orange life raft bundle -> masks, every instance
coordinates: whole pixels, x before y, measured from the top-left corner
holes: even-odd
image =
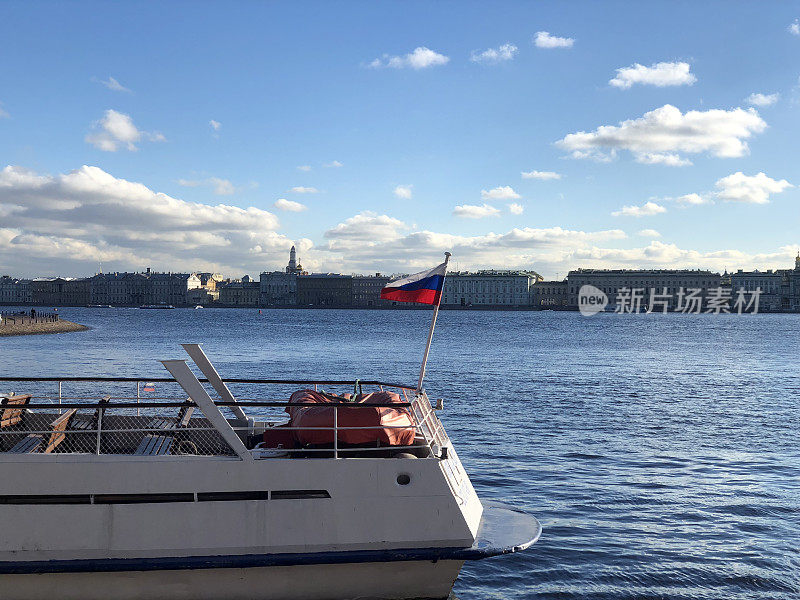
[[[384,391],[354,395],[346,394],[341,396],[326,394],[307,389],[297,391],[291,395],[290,402],[308,404],[308,406],[289,406],[285,409],[290,417],[289,427],[294,428],[291,433],[299,446],[333,445],[334,436],[334,411],[337,411],[336,422],[338,444],[349,445],[406,446],[414,444],[415,429],[411,413],[407,407],[359,406],[365,404],[403,404],[399,394]],[[329,404],[346,402],[353,405],[333,407]]]

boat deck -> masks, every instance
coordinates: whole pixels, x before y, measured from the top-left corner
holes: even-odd
[[[386,457],[403,453],[420,458],[436,457],[449,440],[426,394],[413,393],[413,387],[374,381],[264,380],[224,380],[225,390],[240,388],[245,395],[267,390],[262,398],[228,399],[218,394],[203,406],[186,396],[171,378],[4,378],[0,382],[5,388],[24,389],[26,393],[0,393],[0,460],[7,454],[116,454],[141,456],[172,455],[221,456],[237,457],[241,452],[236,440],[256,459],[281,458],[341,458]],[[329,392],[389,390],[399,394],[403,402],[390,404],[370,402],[355,404],[346,401],[326,403],[335,413],[332,427],[292,427],[287,420],[286,409],[299,404],[275,396],[298,389],[325,390]],[[387,425],[356,427],[340,427],[336,415],[364,408],[387,408],[408,411],[414,431],[414,443],[407,446],[381,446],[377,444],[348,445],[339,441],[344,431],[350,429],[386,429]],[[275,432],[290,436],[302,430],[329,430],[333,443],[276,448],[263,447],[264,433]],[[209,419],[204,412],[214,412]]]

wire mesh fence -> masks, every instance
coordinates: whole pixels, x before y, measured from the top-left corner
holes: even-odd
[[[0,451],[14,454],[43,453],[79,453],[102,454],[153,455],[170,454],[232,456],[236,455],[220,433],[196,407],[188,403],[171,407],[142,405],[118,407],[109,400],[100,402],[94,407],[86,407],[86,403],[64,402],[60,405],[28,403],[21,408],[5,403],[1,413],[13,413],[4,420],[8,423],[0,429]],[[14,412],[21,412],[15,418]]]

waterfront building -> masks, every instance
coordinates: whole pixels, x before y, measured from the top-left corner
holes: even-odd
[[[87,279],[59,278],[36,278],[30,283],[31,303],[38,305],[51,306],[84,306],[90,303],[90,281]]]
[[[218,301],[220,305],[231,307],[249,307],[253,308],[259,306],[260,286],[259,282],[253,282],[249,281],[249,277],[245,276],[246,280],[234,281],[223,284],[219,288],[219,296]]]
[[[298,264],[295,246],[292,245],[288,264],[284,271],[262,272],[260,276],[260,306],[294,306],[297,302],[297,276],[305,273],[302,266]]]
[[[63,293],[63,286],[66,279],[60,278],[34,278],[31,284],[31,291],[32,303],[38,305],[60,305]]]
[[[149,278],[151,294],[151,299],[150,304],[163,304],[177,306],[184,306],[188,304],[188,290],[201,287],[200,279],[195,274],[177,273],[149,273]]]
[[[739,290],[744,290],[748,296],[760,288],[761,292],[759,299],[759,311],[769,312],[781,310],[782,306],[781,297],[782,271],[775,271],[771,270],[763,271],[758,270],[746,272],[741,269],[730,275],[731,296],[735,299]]]
[[[504,306],[509,307],[530,305],[530,288],[543,279],[538,273],[531,271],[485,270],[473,273],[469,272],[452,272],[447,274],[443,291],[442,306]]]
[[[127,297],[124,304],[137,306],[153,304],[152,283],[149,278],[150,272],[144,274],[140,273],[124,273],[122,279],[124,283]]]
[[[260,273],[260,302],[262,306],[292,306],[296,304],[297,282],[297,275],[294,273],[289,273],[281,271]]]
[[[561,281],[544,281],[536,282],[531,288],[531,305],[541,309],[556,308],[562,309],[568,307],[568,282],[565,280]]]
[[[31,280],[13,278],[7,275],[5,275],[0,278],[0,304],[7,305],[20,305],[32,303],[31,286]]]
[[[703,270],[675,270],[579,269],[567,273],[569,307],[578,308],[578,295],[582,286],[589,285],[599,289],[608,296],[610,308],[616,307],[619,289],[642,290],[641,308],[646,308],[652,295],[656,297],[666,294],[668,297],[660,299],[667,302],[668,310],[676,309],[680,290],[700,289],[698,296],[704,299],[708,297],[708,290],[721,287],[721,274]]]
[[[129,305],[132,303],[127,280],[128,273],[103,273],[93,276],[91,279],[90,303],[97,305]]]
[[[154,273],[149,268],[143,273],[113,273],[99,274],[90,278],[90,303],[101,305],[128,306],[137,306],[147,304],[160,304],[178,306],[185,306],[189,304],[188,290],[201,287],[201,280],[196,274],[176,273]]]
[[[65,306],[85,306],[90,303],[91,287],[91,281],[87,278],[69,278],[65,280],[62,289],[62,294],[61,304]]]
[[[219,297],[219,291],[215,290],[211,291],[204,287],[197,287],[199,288],[194,288],[187,291],[187,301],[189,306],[207,306],[217,301]]]
[[[347,307],[352,305],[353,297],[353,276],[346,275],[327,273],[329,274],[316,274],[298,275],[297,280],[297,302],[298,306],[339,307]]]
[[[354,275],[352,281],[352,302],[353,306],[364,307],[372,307],[387,306],[391,305],[391,301],[380,299],[381,291],[392,278],[388,276],[383,276],[378,272],[374,276],[368,275]]]
[[[218,273],[203,272],[199,272],[194,274],[200,280],[200,287],[212,292],[216,290],[217,284],[221,283],[224,279],[222,275]]]
[[[796,263],[794,269],[780,270],[781,278],[781,293],[782,309],[790,311],[800,312],[800,252],[794,262]]]

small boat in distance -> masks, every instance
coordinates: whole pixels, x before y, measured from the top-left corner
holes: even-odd
[[[138,307],[141,309],[174,309],[176,308],[172,305],[166,304],[145,304],[147,305],[142,305]]]
[[[87,308],[113,308],[112,305],[106,304],[89,304],[88,303]]]
[[[163,597],[172,600],[317,600],[447,598],[464,562],[525,550],[537,540],[542,529],[534,517],[507,505],[479,499],[440,420],[441,401],[432,404],[421,387],[373,380],[334,380],[222,379],[198,344],[182,344],[204,379],[200,380],[185,360],[161,360],[171,377],[0,377],[0,384],[27,387],[26,394],[0,396],[0,524],[0,596],[4,600],[74,599],[89,600],[144,600]],[[160,390],[152,400],[140,395],[142,382],[146,391]],[[53,404],[52,390],[57,383],[59,404]]]
[[[202,309],[205,308],[201,305],[197,305],[193,308],[196,310],[198,309]]]

